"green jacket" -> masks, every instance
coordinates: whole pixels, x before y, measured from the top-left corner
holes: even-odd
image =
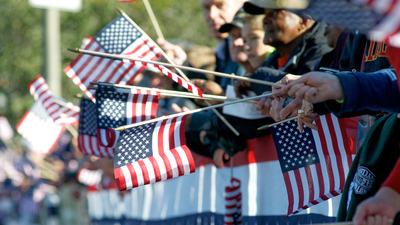
[[[379,189],[381,185],[389,175],[396,162],[400,155],[400,120],[395,112],[384,116],[375,122],[369,130],[361,147],[358,151],[355,157],[346,180],[345,186],[342,194],[337,217],[337,221],[351,221],[357,206],[360,202],[374,195]]]

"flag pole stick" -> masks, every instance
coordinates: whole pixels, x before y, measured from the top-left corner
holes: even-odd
[[[158,65],[162,65],[168,67],[175,67],[190,71],[192,71],[202,73],[207,73],[212,74],[218,76],[230,78],[238,80],[244,80],[249,82],[262,84],[272,86],[280,87],[284,87],[284,85],[272,82],[265,81],[246,77],[218,72],[199,69],[190,67],[173,65],[166,63],[141,59],[128,56],[124,56],[106,53],[97,52],[95,51],[85,50],[78,48],[68,48],[69,51],[80,53],[93,55],[102,57],[113,58],[123,60],[123,59],[128,60],[136,61],[146,63]]]
[[[295,117],[288,118],[277,122],[272,124],[268,124],[257,128],[257,130],[262,130],[267,129],[276,125],[287,122],[293,120],[297,118],[297,116],[293,116]]]
[[[231,102],[215,105],[197,109],[192,110],[185,112],[178,113],[154,119],[144,121],[128,125],[118,127],[113,130],[119,131],[134,127],[135,127],[146,124],[161,121],[159,120],[169,119],[174,117],[192,114],[198,112],[204,111],[215,108],[222,107],[228,105],[234,104],[248,100],[251,100],[269,96],[273,95],[273,93],[267,93],[269,94],[258,95],[260,96],[255,96]]]
[[[232,182],[233,176],[233,155],[230,159],[230,176]]]
[[[236,136],[240,136],[240,133],[226,120],[224,116],[219,113],[221,112],[218,112],[215,108],[211,108],[213,111],[228,127]],[[208,107],[212,106],[210,102],[206,100],[207,101],[205,101],[208,106]]]
[[[77,130],[71,125],[70,124],[66,124],[65,128],[66,126],[66,128],[71,134],[74,138],[78,138],[78,134],[79,135]]]
[[[225,96],[213,95],[203,94],[203,98],[195,94],[189,92],[185,92],[168,90],[151,88],[135,86],[123,85],[118,84],[114,84],[99,82],[91,82],[91,84],[96,85],[100,85],[124,88],[122,92],[127,93],[132,93],[129,91],[125,91],[125,89],[136,89],[143,90],[160,92],[162,96],[181,97],[187,98],[202,99],[212,100],[227,101],[235,101],[240,99],[237,99],[229,98]],[[258,102],[256,101],[245,101],[245,103],[255,104]],[[88,89],[98,90],[97,89],[99,88],[95,87],[88,87]]]
[[[143,2],[145,6],[151,20],[158,36],[161,39],[165,40],[162,33],[157,21],[150,5],[148,1],[149,0],[143,0]]]
[[[57,103],[59,105],[63,106],[72,110],[76,112],[80,112],[80,107],[78,106],[76,106],[69,102],[65,102],[58,99],[54,99],[55,103]]]

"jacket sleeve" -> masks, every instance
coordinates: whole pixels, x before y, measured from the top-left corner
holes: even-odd
[[[344,114],[360,115],[369,114],[375,114],[383,111],[388,112],[400,112],[400,94],[396,75],[393,69],[384,69],[373,73],[347,72],[336,73],[341,83],[345,97],[343,103],[338,103],[335,101],[327,101],[325,103],[329,111],[340,117]]]

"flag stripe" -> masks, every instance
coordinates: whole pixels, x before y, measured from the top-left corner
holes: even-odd
[[[321,156],[320,160],[324,163],[320,163],[322,164],[323,174],[327,174],[327,175],[329,179],[326,179],[327,182],[325,182],[327,190],[324,193],[329,192],[334,190],[334,178],[331,161],[330,160],[326,142],[325,137],[323,134],[323,130],[319,129],[317,132],[318,134],[314,140],[320,140],[321,146]],[[319,119],[314,122],[318,125],[316,126],[322,127],[321,122]]]
[[[345,179],[345,175],[343,167],[344,167],[343,162],[346,162],[345,161],[340,150],[340,146],[343,150],[344,148],[343,144],[339,144],[338,142],[344,139],[340,137],[336,134],[341,134],[340,132],[336,133],[337,130],[335,130],[334,122],[337,123],[337,118],[336,121],[332,121],[332,118],[330,114],[328,114],[323,118],[325,119],[329,129],[325,129],[323,130],[329,131],[330,135],[328,136],[330,137],[333,144],[334,155],[335,159],[334,160],[332,156],[331,159],[337,162],[335,165],[337,165],[339,179],[334,179],[338,181],[335,189],[336,190],[342,189],[344,187]]]

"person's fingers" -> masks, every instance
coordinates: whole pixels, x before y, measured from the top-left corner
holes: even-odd
[[[304,95],[310,88],[310,86],[298,86],[298,88],[296,92],[292,94],[294,95],[292,96],[294,96],[299,99],[304,99]]]
[[[314,108],[312,104],[307,102],[303,100],[303,104],[302,109],[304,109],[304,115],[306,116],[310,116],[313,112],[313,108]]]
[[[229,159],[229,155],[226,153],[224,153],[224,159],[227,160]]]
[[[261,115],[264,115],[268,117],[271,117],[270,111],[271,105],[273,100],[268,98],[267,98],[261,111],[260,112]]]
[[[276,99],[272,101],[271,106],[270,113],[272,118],[276,121],[278,121],[282,120],[282,118],[280,114],[285,102],[285,99],[280,99],[278,100]]]
[[[364,204],[361,204],[357,206],[356,211],[354,215],[353,220],[354,225],[362,225],[366,223],[362,223],[366,220],[368,210],[368,206],[365,204],[366,202],[365,200]]]
[[[182,109],[183,112],[187,112],[191,110],[185,106],[183,106]]]
[[[319,115],[315,113],[308,116],[304,116],[304,118],[302,118],[302,122],[308,127],[314,130],[318,130],[318,126],[313,123],[316,119],[318,119]]]
[[[178,113],[183,112],[183,109],[176,104],[177,103],[173,103],[171,104],[171,108],[174,112]]]
[[[223,158],[224,152],[225,154],[224,150],[220,149],[216,149],[218,150],[215,150],[213,157],[214,162],[218,168],[224,168]]]
[[[390,225],[394,222],[388,218],[389,217],[383,216],[382,224],[385,225]]]
[[[287,95],[291,97],[297,96],[296,95],[296,94],[300,88],[301,88],[305,86],[303,83],[299,83],[301,84],[297,84],[290,86],[286,87],[288,88]]]
[[[158,45],[162,48],[164,44],[166,41],[164,39],[158,38],[157,37],[156,41]]]
[[[260,98],[256,104],[255,103],[255,108],[259,111],[261,111],[264,107],[264,105],[267,100],[267,98],[261,98],[261,100]]]
[[[289,104],[280,110],[280,116],[283,120],[284,119],[291,117],[296,116],[299,108],[301,108],[302,104],[302,101],[299,99],[293,99]]]
[[[297,122],[298,128],[300,133],[302,133],[304,129],[303,126],[304,122],[303,124],[304,116],[304,115],[305,114],[301,113],[297,115]]]
[[[200,132],[199,137],[202,144],[205,144],[205,138],[207,134],[207,132],[203,130],[201,131]]]
[[[288,98],[286,97],[288,97],[288,93],[289,89],[288,86],[284,86],[284,87],[275,88],[275,87],[272,88],[272,92],[275,94],[272,96],[276,97]]]
[[[312,103],[316,103],[327,100],[329,99],[325,99],[322,93],[319,93],[319,90],[317,88],[311,87],[304,93],[304,99],[309,102]]]
[[[235,93],[238,98],[243,98],[242,94],[243,95],[246,95],[247,93],[247,89],[248,91],[250,87],[250,83],[247,81],[240,80],[235,83],[234,90]]]

